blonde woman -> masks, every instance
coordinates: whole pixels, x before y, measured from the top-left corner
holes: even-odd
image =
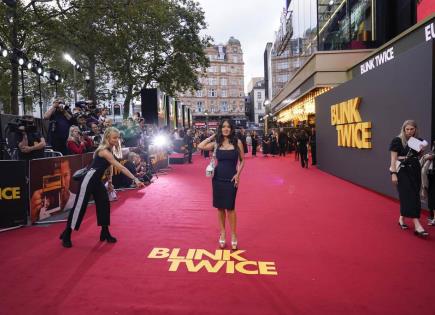
[[[88,137],[83,137],[78,126],[74,125],[70,127],[69,132],[69,136],[66,145],[68,150],[70,154],[81,154],[86,152],[92,148],[92,140]]]
[[[106,241],[109,243],[115,243],[117,240],[110,233],[108,227],[110,224],[110,205],[107,191],[101,179],[106,170],[110,167],[111,169],[108,183],[109,191],[113,191],[111,176],[113,173],[113,167],[115,167],[128,177],[132,179],[138,188],[143,188],[144,184],[114,158],[112,151],[114,147],[119,144],[119,132],[116,128],[110,127],[105,130],[102,142],[96,150],[88,172],[81,182],[80,187],[75,200],[73,208],[69,214],[67,225],[60,237],[63,246],[67,248],[72,247],[71,236],[72,229],[79,230],[80,225],[86,210],[90,195],[93,195],[96,204],[97,224],[101,226],[100,241]]]
[[[421,166],[419,160],[419,153],[408,146],[407,142],[412,137],[418,138],[418,130],[416,122],[412,120],[406,120],[403,124],[399,135],[393,139],[390,145],[391,160],[390,171],[392,183],[396,185],[398,190],[400,203],[400,214],[398,224],[403,231],[409,228],[404,221],[404,218],[412,218],[414,225],[414,234],[421,237],[427,237],[428,233],[424,229],[419,221],[421,209],[420,193],[421,185]]]

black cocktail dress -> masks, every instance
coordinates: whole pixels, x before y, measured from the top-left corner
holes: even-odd
[[[213,207],[220,209],[233,210],[235,209],[235,204],[237,189],[232,181],[233,176],[237,173],[237,165],[239,157],[238,149],[226,150],[216,149],[216,160],[218,161],[212,181],[213,193]]]

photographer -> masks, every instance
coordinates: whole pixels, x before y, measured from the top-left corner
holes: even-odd
[[[22,121],[18,129],[19,133],[18,138],[19,143],[18,144],[19,149],[18,154],[20,160],[30,160],[44,157],[44,149],[46,145],[45,139],[42,136],[37,130],[34,124],[34,120],[33,116],[23,116]]]
[[[88,133],[91,131],[87,125],[86,122],[86,116],[82,114],[78,116],[77,117],[77,125],[79,129],[83,134]]]
[[[91,139],[86,135],[82,134],[77,126],[72,126],[70,127],[69,136],[66,145],[68,150],[70,154],[80,154],[92,151],[93,144]]]
[[[44,118],[50,120],[49,137],[50,143],[54,151],[58,151],[67,156],[68,152],[66,145],[67,139],[68,139],[69,129],[72,124],[72,115],[67,106],[65,106],[64,102],[59,100],[55,100],[52,105],[45,114]]]

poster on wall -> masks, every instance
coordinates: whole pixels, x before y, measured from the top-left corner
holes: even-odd
[[[26,161],[1,160],[0,163],[0,183],[0,229],[4,229],[27,224],[27,218],[28,200],[26,178]]]
[[[73,206],[76,194],[80,184],[72,179],[72,174],[77,170],[82,168],[82,155],[71,155],[57,158],[39,159],[30,161],[30,169],[29,173],[30,181],[30,215],[32,223],[45,223],[50,222],[63,221],[67,219],[69,211]]]

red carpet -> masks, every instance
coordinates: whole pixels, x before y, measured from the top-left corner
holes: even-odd
[[[188,249],[203,249],[213,252],[217,249],[218,232],[216,211],[211,207],[211,182],[204,174],[207,162],[198,156],[192,165],[177,165],[166,175],[160,176],[155,183],[143,190],[119,193],[120,200],[112,204],[112,233],[120,240],[114,245],[99,242],[94,208],[90,207],[80,231],[73,234],[73,249],[62,249],[58,236],[65,225],[55,224],[47,227],[33,226],[0,234],[0,314],[310,314],[434,314],[435,246],[435,228],[426,227],[431,234],[428,240],[418,239],[410,231],[401,231],[397,225],[398,203],[312,168],[302,169],[292,156],[285,158],[249,158],[241,180],[237,204],[240,249],[245,250],[240,256],[250,261],[275,262],[277,275],[249,275],[238,272],[226,273],[228,265],[239,263],[233,256],[217,274],[205,271],[187,272],[186,263],[181,263],[177,272],[170,272],[168,260],[147,258],[153,248],[180,248],[180,255],[186,255]],[[219,263],[205,257],[212,267]],[[246,265],[246,270],[256,270],[255,265]]]

